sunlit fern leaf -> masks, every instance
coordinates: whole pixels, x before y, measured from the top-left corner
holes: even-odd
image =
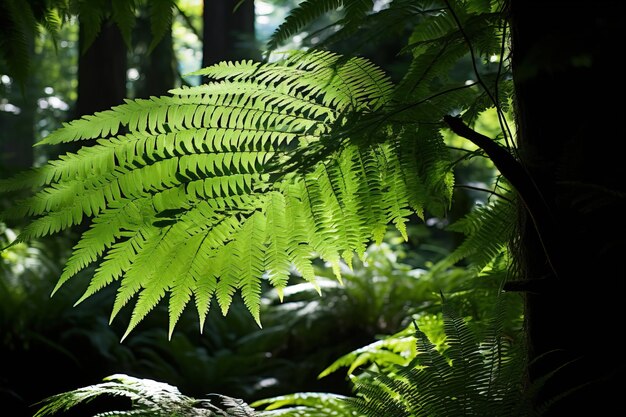
[[[40,24],[44,27],[46,31],[51,37],[56,47],[57,38],[62,25],[64,16],[62,12],[55,8],[48,8],[43,11]]]
[[[170,322],[168,334],[169,338],[171,338],[175,325],[192,296],[196,284],[196,280],[192,269],[192,265],[205,238],[202,234],[198,234],[189,239],[176,249],[175,261],[172,259],[168,268],[163,271],[163,275],[174,277],[171,289],[169,304],[169,312]]]
[[[63,125],[41,142],[46,145],[95,139],[95,143],[0,183],[3,190],[31,189],[33,194],[5,210],[3,217],[34,217],[17,241],[40,237],[89,221],[90,225],[76,244],[54,291],[91,263],[100,264],[79,303],[107,285],[120,281],[111,315],[112,320],[127,304],[135,303],[125,337],[161,300],[169,301],[170,335],[181,313],[193,296],[202,327],[213,297],[225,315],[237,290],[254,319],[260,323],[259,310],[261,283],[265,276],[281,292],[292,266],[307,280],[316,285],[311,260],[316,255],[329,262],[340,280],[340,260],[350,262],[354,253],[362,255],[370,239],[380,240],[387,224],[392,222],[404,233],[404,224],[413,212],[421,213],[429,198],[450,200],[442,181],[449,172],[438,171],[431,185],[426,175],[424,188],[409,189],[416,183],[408,180],[419,168],[402,157],[403,147],[385,143],[394,132],[382,125],[368,130],[369,114],[383,112],[375,121],[380,125],[393,94],[393,86],[382,70],[362,58],[347,58],[321,50],[308,54],[294,53],[275,63],[222,63],[197,72],[209,78],[207,84],[173,90],[171,96],[135,100]],[[435,136],[418,151],[434,166],[448,166],[446,152],[435,129],[430,131]],[[396,140],[414,140],[410,135]]]
[[[372,363],[379,367],[383,364],[387,365],[394,364],[406,364],[408,361],[406,353],[414,351],[415,340],[406,329],[400,333],[375,342],[346,354],[338,359],[320,373],[318,378],[322,378],[334,372],[343,367],[347,367],[347,375],[353,374],[360,367]]]
[[[141,379],[122,374],[117,374],[104,379],[103,383],[98,384],[55,395],[44,400],[34,417],[42,417],[49,416],[72,409],[78,405],[90,402],[99,397],[125,397],[131,400],[131,410],[105,411],[92,417],[117,416],[170,417],[175,416],[220,417],[256,417],[255,412],[242,400],[220,395],[214,395],[204,399],[198,399],[186,396],[180,393],[176,387],[148,379]]]
[[[289,276],[288,272],[290,264],[288,252],[289,242],[287,241],[288,235],[286,216],[286,205],[285,196],[278,192],[270,192],[264,209],[267,217],[266,230],[268,239],[265,263],[267,268],[269,281],[277,291],[280,299],[282,300],[283,289],[287,286]]]
[[[266,268],[264,256],[266,237],[266,218],[259,210],[250,216],[240,232],[237,236],[237,243],[234,260],[239,266],[239,280],[238,287],[240,287],[243,297],[244,303],[253,316],[256,322],[260,325],[260,319],[261,277]]]
[[[497,301],[495,311],[488,335],[480,345],[476,340],[476,336],[448,304],[444,303],[444,324],[448,348],[444,354],[438,352],[425,334],[418,329],[415,333],[417,353],[409,364],[395,366],[395,371],[388,373],[369,372],[355,379],[355,396],[345,400],[361,415],[371,417],[386,415],[420,417],[470,415],[484,416],[525,415],[514,413],[527,409],[526,399],[522,393],[523,361],[519,353],[508,348],[508,342],[503,338],[502,325],[503,317],[501,313],[504,303]]]
[[[281,396],[257,401],[250,405],[257,408],[264,407],[263,411],[257,411],[258,417],[325,417],[329,416],[346,417],[359,417],[345,401],[346,397],[340,395],[327,393],[307,392]]]

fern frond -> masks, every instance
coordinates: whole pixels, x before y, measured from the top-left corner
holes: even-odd
[[[99,33],[107,11],[107,8],[103,7],[94,7],[86,2],[77,2],[75,11],[78,15],[80,24],[81,31],[83,31],[85,41],[81,51],[82,54],[91,46]]]
[[[260,278],[266,269],[264,257],[266,236],[266,218],[259,210],[248,218],[236,238],[238,243],[235,253],[235,257],[240,267],[240,281],[237,286],[241,288],[242,296],[245,304],[259,326],[261,326],[260,317],[261,282]]]
[[[176,387],[149,379],[141,379],[122,374],[117,374],[104,378],[104,382],[55,395],[44,400],[43,404],[34,417],[43,417],[70,410],[77,405],[90,402],[99,397],[125,397],[131,400],[132,406],[130,410],[122,411],[109,411],[97,414],[93,417],[116,416],[168,417],[177,416],[198,416],[255,417],[254,411],[242,400],[221,395],[214,395],[212,399],[199,399],[182,395]],[[212,400],[217,400],[215,405]]]
[[[287,285],[289,276],[288,272],[290,265],[289,255],[288,252],[290,245],[288,241],[288,226],[286,218],[286,203],[285,196],[278,192],[270,192],[265,207],[265,211],[267,220],[266,225],[268,241],[265,263],[269,274],[268,278],[273,287],[277,290],[280,299],[282,302],[283,294],[283,290]]]
[[[355,417],[353,411],[345,401],[346,397],[336,394],[308,392],[281,396],[257,401],[251,404],[252,407],[265,407],[263,411],[257,411],[258,417],[289,417],[293,416],[304,417],[326,417],[330,415],[341,417]]]
[[[196,278],[193,273],[192,266],[193,262],[196,257],[205,238],[201,233],[188,239],[180,248],[175,255],[176,261],[172,261],[167,269],[163,271],[163,275],[174,277],[171,287],[169,306],[169,321],[168,338],[171,339],[174,328],[183,311],[191,299],[194,290],[196,286]]]
[[[64,125],[42,141],[47,145],[95,139],[97,144],[63,155],[43,166],[0,183],[4,190],[31,189],[36,192],[4,211],[3,217],[35,217],[18,239],[34,238],[66,229],[91,218],[91,226],[81,235],[54,291],[90,264],[100,262],[80,302],[119,279],[119,286],[111,315],[112,320],[128,303],[135,303],[125,336],[161,301],[169,298],[170,335],[184,307],[194,298],[202,329],[213,296],[225,315],[236,292],[240,290],[245,304],[258,324],[262,276],[280,292],[286,285],[291,266],[316,286],[311,260],[316,254],[331,264],[339,280],[341,258],[349,264],[354,253],[362,256],[369,239],[380,239],[388,223],[394,223],[401,231],[412,212],[421,212],[429,197],[449,199],[425,179],[423,189],[409,189],[414,171],[406,171],[401,146],[384,143],[393,131],[384,124],[374,129],[366,129],[372,115],[384,112],[372,120],[379,124],[393,96],[393,85],[382,70],[362,58],[345,58],[327,51],[294,53],[275,63],[222,63],[198,72],[210,78],[207,84],[173,90],[171,96],[134,100]],[[447,166],[445,148],[421,149],[436,164]],[[441,178],[432,181],[440,186]]]
[[[379,368],[382,362],[386,365],[395,364],[405,364],[409,361],[405,356],[405,352],[411,352],[412,348],[415,344],[415,339],[411,336],[405,336],[396,335],[383,339],[353,351],[339,358],[319,374],[317,378],[322,378],[336,371],[342,367],[347,367],[347,374],[350,375],[354,373],[356,369],[373,361]]]
[[[17,0],[7,0],[0,5],[0,10],[3,15],[1,19],[2,25],[0,25],[0,47],[2,58],[6,61],[10,75],[20,82],[25,82],[25,74],[30,70],[30,49],[35,36],[37,22],[33,13],[32,6]]]
[[[63,12],[55,8],[48,8],[43,11],[43,15],[40,23],[47,32],[51,36],[56,48],[57,37],[61,28],[63,21]]]
[[[491,203],[476,208],[463,218],[450,226],[449,230],[460,232],[466,234],[466,240],[434,268],[438,269],[448,267],[464,259],[468,259],[472,268],[478,271],[482,270],[486,265],[505,249],[507,244],[510,240],[513,232],[513,222],[515,218],[515,209],[512,203],[503,199],[498,199]]]
[[[132,1],[118,0],[112,0],[111,5],[112,12],[111,16],[113,21],[116,23],[119,28],[127,48],[131,49],[131,32],[135,22],[135,13],[134,6]]]
[[[520,384],[522,376],[523,361],[507,348],[502,338],[502,309],[493,316],[490,336],[480,345],[475,341],[475,336],[462,318],[457,315],[448,304],[444,303],[444,325],[448,347],[445,356],[437,351],[426,335],[417,328],[415,332],[417,355],[407,364],[398,365],[394,372],[386,373],[367,372],[355,379],[355,390],[357,397],[345,399],[355,411],[369,417],[385,415],[401,416],[500,415],[510,415],[511,410],[521,410],[525,407]],[[505,304],[496,302],[501,307]]]
[[[168,30],[170,30],[173,14],[173,10],[175,6],[175,0],[154,0],[150,2],[150,18],[152,39],[148,49],[152,51],[158,44]]]

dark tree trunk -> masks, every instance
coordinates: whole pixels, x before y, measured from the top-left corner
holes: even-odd
[[[120,32],[117,26],[111,22],[104,22],[100,33],[86,51],[79,56],[78,86],[75,118],[101,111],[122,103],[126,95],[127,50]],[[79,38],[79,49],[83,50],[84,37],[82,31]]]
[[[254,46],[255,34],[255,13],[253,0],[247,0],[242,3],[237,10],[233,11],[238,2],[234,0],[205,0],[203,15],[203,67],[225,60],[232,60],[257,58],[258,52]]]
[[[32,167],[34,161],[33,146],[35,138],[35,114],[37,107],[36,97],[39,92],[34,89],[28,77],[25,81],[24,92],[15,102],[15,106],[19,109],[19,113],[15,114],[10,112],[0,112],[0,156],[0,173],[4,176],[18,172]]]
[[[516,88],[516,110],[521,161],[540,191],[551,214],[549,224],[538,232],[526,212],[521,213],[520,263],[527,280],[538,280],[526,297],[526,322],[531,364],[529,371],[530,380],[534,381],[560,366],[565,365],[547,382],[536,400],[539,404],[563,394],[568,394],[548,409],[548,416],[597,416],[622,415],[624,408],[623,392],[624,364],[624,262],[621,258],[626,252],[624,235],[626,214],[624,180],[624,92],[623,69],[617,60],[623,53],[623,7],[620,2],[574,2],[511,0],[511,14],[513,53],[513,72]]]
[[[148,65],[144,65],[143,72],[145,79],[142,89],[138,91],[137,97],[143,97],[158,96],[166,94],[168,90],[172,89],[175,85],[176,74],[173,47],[173,43],[171,31],[167,31],[161,40],[147,58]]]
[[[36,68],[22,77],[23,85],[19,86],[19,81],[14,78],[12,88],[17,90],[22,89],[21,94],[17,96],[13,105],[18,108],[11,112],[0,111],[0,175],[6,176],[32,167],[34,161],[33,146],[35,139],[35,115],[37,108],[38,84],[33,81],[33,75],[37,72]],[[34,47],[34,42],[32,38],[26,38],[29,57],[33,61]],[[0,97],[4,91],[0,90]]]
[[[164,95],[171,89],[175,87],[177,75],[176,64],[173,47],[173,41],[171,29],[171,24],[165,32],[159,42],[152,51],[149,51],[149,46],[153,40],[153,36],[151,32],[151,24],[147,9],[137,18],[137,24],[133,36],[133,52],[129,66],[134,66],[138,67],[142,78],[135,83],[135,98],[145,98]]]

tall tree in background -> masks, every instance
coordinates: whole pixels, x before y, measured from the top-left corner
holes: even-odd
[[[205,0],[203,14],[203,59],[202,66],[205,67],[224,60],[250,59],[255,57],[259,54],[254,47],[255,14],[254,1],[248,0],[243,2],[235,9],[238,1],[230,0]]]
[[[168,90],[175,86],[176,78],[176,64],[173,46],[172,27],[171,21],[168,22],[163,34],[158,43],[153,44],[153,37],[151,34],[151,24],[148,14],[149,10],[141,10],[137,19],[137,24],[133,41],[134,53],[135,57],[140,61],[136,63],[141,76],[134,96],[145,98],[153,96],[158,96],[166,94]]]
[[[78,95],[75,113],[76,117],[104,110],[121,103],[126,96],[127,50],[119,27],[110,21],[105,21],[102,25],[100,32],[91,45],[85,45],[86,41],[85,25],[81,25],[79,47],[83,52],[79,58],[78,77]]]
[[[16,107],[13,111],[0,111],[0,135],[3,139],[0,143],[0,166],[2,170],[8,172],[17,171],[31,167],[33,163],[33,145],[35,138],[34,132],[35,116],[37,105],[37,95],[40,91],[36,91],[35,84],[31,82],[26,82],[22,89],[21,93],[11,105]],[[4,87],[19,89],[19,86],[15,84],[10,87]]]
[[[624,95],[624,79],[617,72],[615,60],[619,52],[623,5],[611,1],[595,2],[591,15],[588,3],[551,1],[538,3],[515,0],[511,2],[511,21],[513,32],[513,73],[516,86],[519,150],[522,163],[542,195],[546,215],[538,236],[533,220],[524,211],[519,226],[521,233],[521,263],[527,283],[526,321],[530,352],[532,378],[537,378],[568,362],[546,385],[544,395],[539,401],[577,389],[549,409],[548,415],[560,416],[607,415],[620,409],[623,402],[624,355],[621,335],[624,329],[624,266],[621,257],[626,251],[624,236],[624,167],[622,159],[625,154],[623,131],[618,127],[624,113],[623,101],[613,99]],[[599,340],[596,335],[605,335],[606,343]]]

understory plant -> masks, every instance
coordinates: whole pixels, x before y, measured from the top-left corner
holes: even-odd
[[[355,396],[351,397],[329,393],[309,392],[286,395],[257,401],[251,405],[264,410],[255,410],[240,400],[216,394],[202,399],[196,399],[181,394],[175,387],[150,380],[133,378],[126,375],[114,375],[105,379],[103,383],[56,395],[45,400],[35,417],[48,416],[93,400],[99,396],[127,396],[131,401],[126,410],[109,411],[97,415],[195,416],[219,416],[230,417],[253,416],[261,417],[294,416],[310,417],[333,416],[358,416],[369,417],[392,416],[444,416],[469,414],[479,416],[510,415],[532,415],[532,409],[523,391],[523,360],[515,351],[519,346],[512,345],[504,333],[503,296],[498,302],[482,341],[478,343],[477,336],[447,303],[443,303],[443,326],[445,334],[445,347],[436,347],[415,322],[412,326],[412,336],[405,330],[401,339],[397,336],[386,340],[386,347],[407,347],[410,353],[399,361],[391,350],[364,348],[352,355],[362,355],[367,349],[378,370],[371,369],[352,376]]]

